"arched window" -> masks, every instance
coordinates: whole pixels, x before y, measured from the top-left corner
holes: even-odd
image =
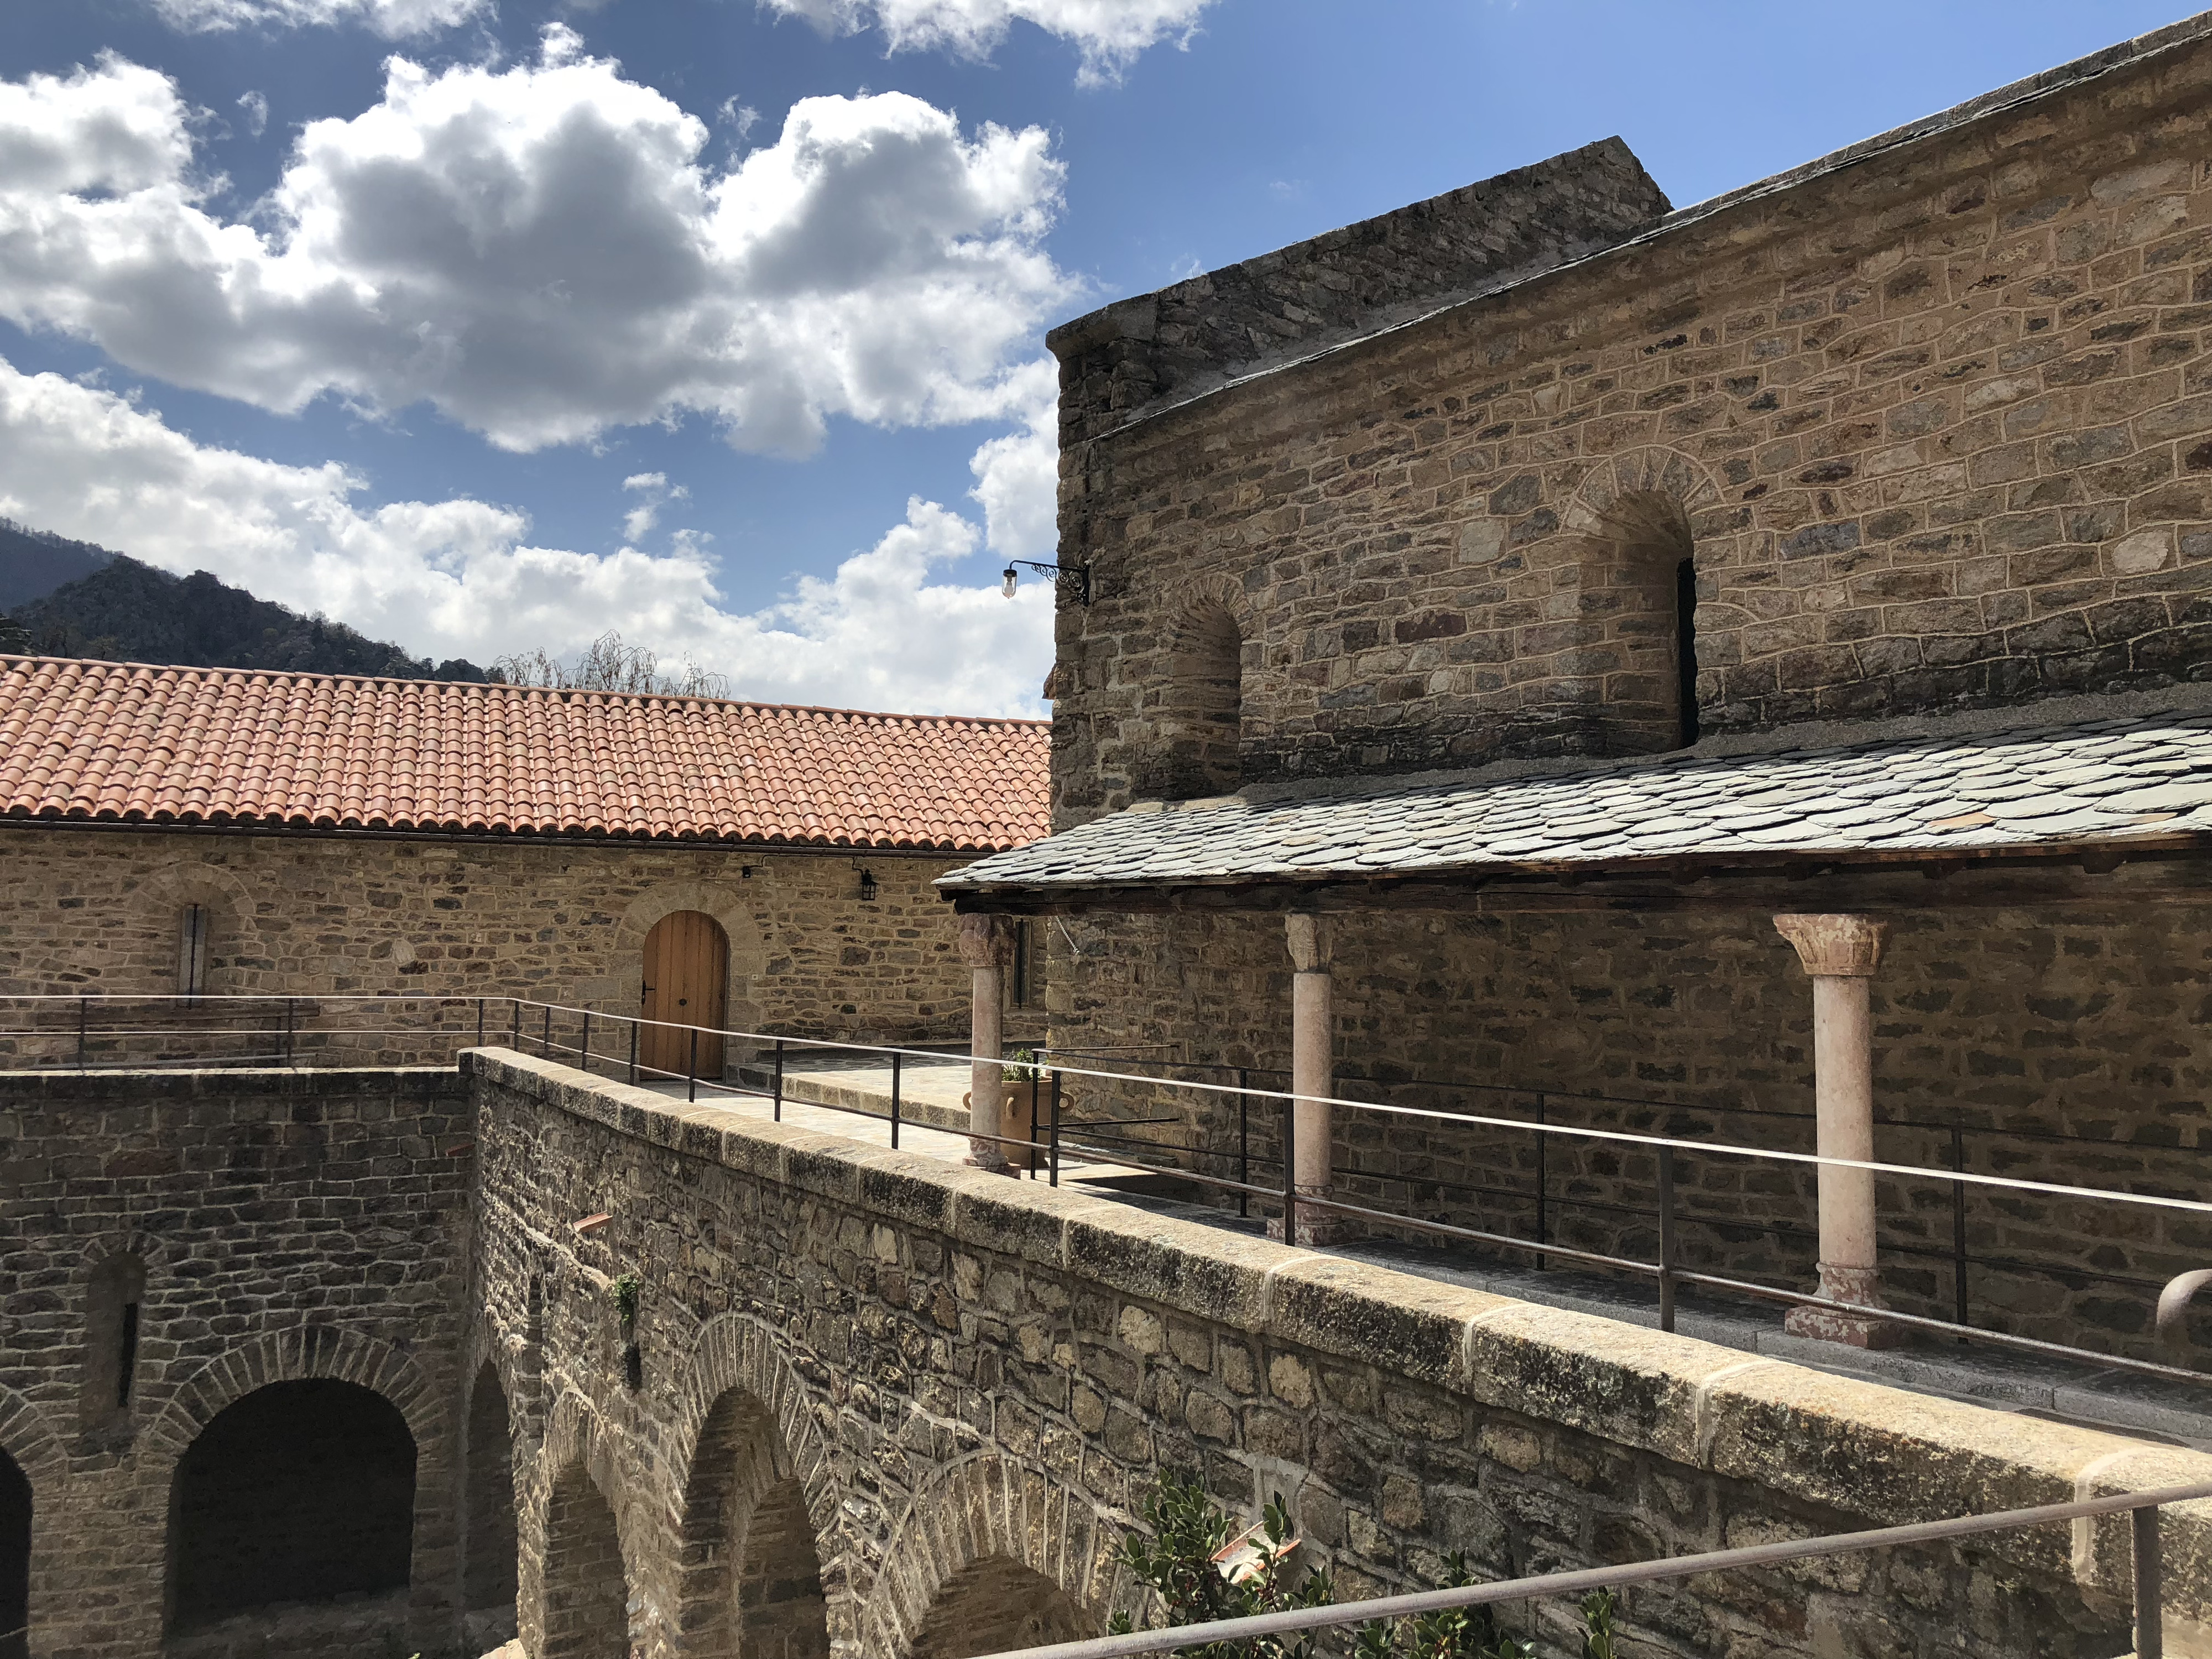
[[[1596,625],[1591,635],[1575,653],[1576,700],[1586,712],[1582,746],[1599,754],[1648,753],[1682,747],[1696,741],[1701,728],[1697,696],[1697,575],[1694,547],[1686,514],[1673,495],[1640,490],[1616,498],[1603,513],[1583,554],[1582,621]]]
[[[3,1451],[0,1451],[0,1659],[28,1659],[29,1570],[33,1498],[29,1482],[15,1462]]]
[[[416,1446],[401,1413],[390,1401],[368,1389],[330,1378],[269,1383],[219,1412],[186,1450],[178,1464],[173,1492],[169,1607],[172,1633],[204,1628],[239,1613],[275,1603],[314,1602],[404,1589],[410,1582]]]
[[[80,1369],[80,1424],[91,1431],[128,1420],[135,1383],[147,1268],[141,1256],[123,1252],[103,1259],[93,1269],[87,1285],[83,1346]]]
[[[467,1532],[464,1603],[473,1621],[471,1634],[489,1647],[510,1638],[514,1632],[518,1573],[517,1518],[512,1463],[512,1429],[507,1403],[495,1368],[487,1363],[479,1373],[471,1396],[466,1455]]]
[[[1206,604],[1186,617],[1170,635],[1165,667],[1153,700],[1154,740],[1146,747],[1145,775],[1135,781],[1139,795],[1168,799],[1187,799],[1235,792],[1243,780],[1243,659],[1244,641],[1235,618],[1220,605]]]

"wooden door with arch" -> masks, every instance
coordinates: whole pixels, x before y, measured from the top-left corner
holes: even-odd
[[[693,1062],[690,1025],[709,1028],[697,1034],[697,1076],[719,1079],[724,1066],[723,1038],[715,1032],[725,1024],[729,945],[722,927],[704,911],[678,910],[663,917],[652,927],[644,941],[641,1015],[650,1023],[641,1030],[639,1047],[641,1080],[660,1081],[689,1076]]]

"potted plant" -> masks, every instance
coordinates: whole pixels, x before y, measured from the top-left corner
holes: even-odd
[[[1042,1144],[1048,1139],[1054,1103],[1050,1086],[1032,1048],[1024,1048],[1015,1049],[1001,1066],[1002,1091],[1000,1133],[1008,1140],[1031,1141]],[[1002,1146],[1010,1163],[1019,1168],[1035,1168],[1045,1162],[1048,1155],[1042,1151]]]

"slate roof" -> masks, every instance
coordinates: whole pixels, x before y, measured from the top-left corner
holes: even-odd
[[[1045,722],[869,714],[716,700],[0,656],[0,818],[805,844],[971,852],[1012,848],[1046,833],[1049,727]]]
[[[1939,738],[1925,737],[1721,758],[1691,757],[1566,775],[1384,787],[1306,799],[1139,805],[949,873],[937,884],[954,894],[1493,872],[1606,868],[1717,857],[1759,860],[1808,852],[1918,856],[2179,835],[2212,836],[2212,713],[2199,708]]]

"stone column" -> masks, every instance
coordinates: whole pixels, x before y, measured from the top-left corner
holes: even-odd
[[[1333,999],[1330,924],[1324,917],[1299,914],[1285,917],[1288,947],[1293,962],[1291,1093],[1303,1097],[1332,1097],[1334,1093],[1333,1063]],[[1332,1108],[1320,1100],[1301,1099],[1294,1104],[1296,1184],[1300,1195],[1327,1199],[1331,1193]],[[1323,1242],[1336,1231],[1334,1218],[1324,1212],[1300,1212],[1297,1242]]]
[[[969,914],[958,917],[958,947],[963,959],[971,969],[971,1020],[970,1152],[967,1162],[975,1167],[1003,1172],[1012,1170],[1005,1150],[997,1140],[980,1137],[1000,1134],[1003,1088],[1002,970],[1004,927],[995,916]]]
[[[1776,928],[1792,944],[1813,982],[1817,1152],[1824,1156],[1867,1162],[1874,1157],[1870,983],[1888,933],[1887,923],[1856,915],[1783,915],[1773,917]],[[1819,1278],[1821,1294],[1838,1301],[1881,1307],[1876,1249],[1875,1177],[1870,1171],[1822,1166],[1818,1170]],[[1903,1334],[1896,1325],[1824,1309],[1799,1305],[1785,1316],[1789,1332],[1869,1347],[1893,1346]]]

